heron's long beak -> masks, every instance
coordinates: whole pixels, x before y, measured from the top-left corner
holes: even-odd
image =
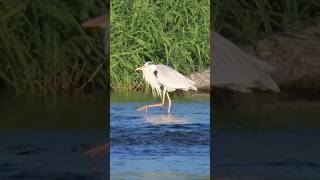
[[[142,71],[144,67],[142,66],[143,67],[139,67],[135,70],[141,70]]]

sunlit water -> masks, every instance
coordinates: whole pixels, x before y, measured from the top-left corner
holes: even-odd
[[[111,162],[111,179],[146,179],[150,180],[155,179],[209,179],[210,175],[210,114],[209,101],[174,101],[172,108],[172,114],[166,114],[167,107],[149,109],[147,113],[135,111],[139,107],[148,104],[152,104],[152,102],[141,102],[137,103],[131,102],[124,102],[120,103],[116,102],[111,103]]]
[[[210,176],[215,179],[246,180],[274,179],[287,180],[320,180],[320,117],[319,113],[320,103],[299,103],[293,104],[293,110],[272,105],[265,110],[259,110],[259,105],[252,108],[222,111],[216,107],[213,116],[214,152],[212,162],[214,174],[209,175],[209,102],[200,100],[174,101],[171,117],[166,114],[166,107],[162,109],[158,108],[150,109],[147,114],[134,109],[152,102],[137,102],[141,97],[133,97],[137,99],[126,100],[121,103],[113,101],[111,112],[111,135],[112,141],[111,156],[111,179],[206,179]],[[53,101],[42,101],[23,99],[1,98],[0,107],[1,130],[0,135],[0,179],[52,180],[65,179],[69,180],[92,179],[107,179],[109,171],[106,158],[90,157],[83,155],[86,149],[81,145],[89,145],[94,146],[104,144],[106,140],[106,128],[107,120],[106,103],[104,98],[77,100],[64,98]]]

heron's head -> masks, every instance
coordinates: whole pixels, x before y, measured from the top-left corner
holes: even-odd
[[[148,70],[155,71],[156,69],[156,65],[152,64],[150,63],[152,62],[146,62],[144,65],[136,69],[137,70],[143,71]]]

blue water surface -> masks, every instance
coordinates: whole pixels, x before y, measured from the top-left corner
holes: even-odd
[[[111,148],[111,167],[110,171],[111,175],[111,179],[203,179],[209,179],[210,175],[210,110],[209,101],[203,100],[199,101],[184,101],[174,102],[172,106],[172,114],[167,114],[167,107],[149,109],[147,113],[135,111],[138,107],[153,103],[149,102],[141,102],[137,103],[129,102],[112,102],[110,114]]]

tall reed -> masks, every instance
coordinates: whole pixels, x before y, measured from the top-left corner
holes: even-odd
[[[197,1],[189,0],[167,0],[159,1],[137,0],[133,1],[129,0],[120,0],[118,1],[111,1],[111,60],[110,68],[111,76],[111,87],[116,91],[120,92],[134,90],[137,88],[141,79],[141,74],[135,71],[137,67],[142,66],[144,62],[149,61],[168,65],[185,74],[196,72],[208,67],[210,63],[209,52],[210,21],[209,0],[201,0]],[[143,89],[146,86],[139,86]]]
[[[267,35],[269,35],[279,31],[285,32],[297,29],[302,24],[307,21],[319,20],[320,14],[320,1],[316,0],[232,0],[234,1],[226,0],[212,0],[211,12],[213,13],[213,19],[212,26],[227,37],[237,41],[253,41]]]
[[[77,88],[87,80],[104,57],[102,53],[102,45],[100,41],[101,31],[89,31],[85,32],[81,25],[82,22],[100,14],[105,10],[103,2],[99,0],[86,1],[42,0],[13,0],[9,1],[1,0],[0,6],[0,84],[4,84],[5,88],[18,94],[36,94],[41,95],[75,93]],[[98,87],[101,88],[105,87],[104,75],[102,73],[97,76],[95,81],[88,85],[86,90],[92,92]]]
[[[213,17],[211,25],[218,31],[232,40],[241,41],[252,41],[278,31],[289,31],[299,26],[304,22],[319,18],[320,4],[318,0],[215,0],[195,0],[161,0],[119,0],[111,2],[111,59],[110,63],[111,87],[115,92],[126,92],[134,90],[146,90],[146,85],[139,86],[141,79],[141,74],[133,70],[147,61],[166,64],[185,74],[189,74],[206,68],[210,65],[209,50],[209,28],[210,20],[209,4],[212,3],[211,10]],[[89,19],[105,13],[105,1],[97,0],[84,1],[68,0],[52,0],[0,0],[0,92],[7,90],[16,94],[36,94],[40,95],[73,94],[94,74],[97,68],[104,59],[102,44],[102,30],[94,29],[85,29],[79,25]],[[108,67],[104,67],[95,77],[80,93],[94,94],[104,92],[108,86],[107,78]]]

